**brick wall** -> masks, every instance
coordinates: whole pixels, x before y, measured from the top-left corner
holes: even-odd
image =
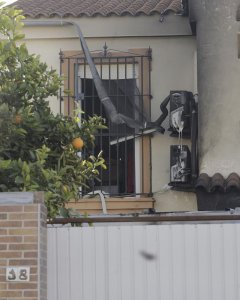
[[[46,218],[46,209],[43,203],[43,193],[0,193],[0,300],[47,300],[47,241]],[[24,272],[28,266],[30,271],[29,278],[29,282],[27,276]],[[7,276],[8,271],[12,274]],[[18,278],[16,281],[12,278]]]

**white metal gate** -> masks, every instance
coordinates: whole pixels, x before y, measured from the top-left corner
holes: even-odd
[[[215,224],[210,224],[133,225],[72,228],[48,228],[48,300],[240,300],[240,223],[229,223]]]

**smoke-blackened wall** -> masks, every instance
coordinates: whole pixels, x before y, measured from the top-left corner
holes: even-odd
[[[199,103],[199,143],[200,173],[206,173],[211,176],[218,172],[226,177],[233,172],[240,174],[240,71],[240,61],[238,58],[238,38],[239,24],[236,18],[240,0],[189,0],[191,22],[196,22],[196,26],[198,62],[198,81]]]

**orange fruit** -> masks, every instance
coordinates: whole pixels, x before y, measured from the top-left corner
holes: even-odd
[[[81,150],[83,148],[84,144],[83,140],[79,137],[75,138],[74,138],[72,142],[73,147],[77,150]]]
[[[21,115],[17,114],[15,117],[14,122],[15,120],[15,124],[20,124],[22,122],[22,118]]]

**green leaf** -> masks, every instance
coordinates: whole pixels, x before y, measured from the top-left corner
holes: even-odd
[[[25,36],[24,34],[18,34],[14,36],[13,40],[16,41],[22,40]]]
[[[17,176],[15,179],[15,183],[18,185],[25,183],[24,182],[23,178],[21,176]]]
[[[59,210],[60,216],[65,217],[63,218],[68,218],[69,217],[69,213],[68,209],[67,209],[63,207],[62,206]]]

